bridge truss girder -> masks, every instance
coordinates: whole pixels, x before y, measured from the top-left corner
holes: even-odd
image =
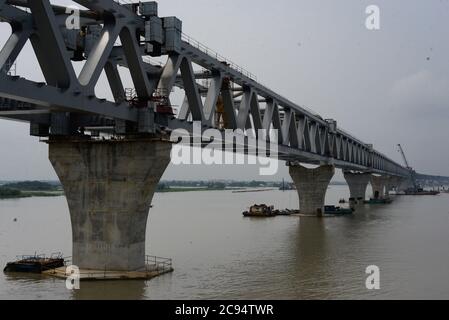
[[[69,15],[64,7],[52,6],[48,0],[0,0],[0,19],[12,25],[12,34],[0,54],[0,117],[30,122],[34,133],[40,135],[69,135],[79,127],[98,127],[98,132],[106,128],[116,134],[155,133],[162,129],[169,130],[184,128],[191,132],[194,121],[201,122],[203,130],[217,127],[216,123],[217,101],[221,99],[227,120],[225,126],[217,129],[239,129],[244,131],[248,142],[251,132],[278,129],[279,158],[291,162],[304,162],[318,164],[333,164],[344,169],[408,177],[410,172],[372,147],[337,127],[336,121],[324,119],[310,111],[293,103],[258,82],[254,76],[185,36],[182,32],[181,22],[173,17],[160,18],[157,14],[157,4],[147,2],[131,5],[121,5],[111,0],[100,0],[94,1],[74,0],[88,10],[81,10],[81,30],[67,30],[65,24]],[[30,40],[46,82],[38,83],[16,76],[7,75],[8,67],[16,59],[27,41]],[[169,103],[171,93],[176,86],[185,92],[185,98],[177,116],[159,113],[154,97],[165,91]],[[129,68],[139,106],[132,105],[125,98],[125,91],[117,66]],[[114,102],[95,97],[95,88],[104,69],[114,96]],[[85,60],[84,67],[77,77],[71,60]],[[165,65],[155,65],[149,58],[167,56]],[[145,5],[153,9],[151,13],[145,13]],[[207,85],[199,83],[200,79],[207,79]],[[204,69],[198,73],[198,67]]]

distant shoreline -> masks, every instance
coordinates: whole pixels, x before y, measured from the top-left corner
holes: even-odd
[[[9,199],[17,199],[35,197],[55,197],[64,195],[64,192],[60,186],[50,183],[38,181],[23,181],[21,182],[12,182],[0,185],[0,200]]]
[[[294,190],[292,182],[288,182],[244,181],[212,181],[161,181],[154,193],[176,193],[197,192],[230,191],[236,193],[269,191],[281,189],[283,186],[288,190]],[[55,197],[64,196],[64,191],[60,183],[56,181],[20,181],[12,182],[2,181],[0,184],[0,200],[29,198],[34,197]],[[335,185],[338,186],[347,184],[345,182],[330,182],[331,186]]]
[[[218,191],[227,191],[240,190],[237,188],[211,188],[184,188],[176,187],[173,187],[169,188],[160,190],[156,190],[155,193],[173,193],[192,192],[199,192]]]
[[[0,200],[4,200],[19,199],[37,197],[57,197],[64,196],[64,192],[61,191],[57,192],[52,192],[32,191],[28,191],[26,192],[21,192],[20,194],[14,195],[1,195],[0,193]]]

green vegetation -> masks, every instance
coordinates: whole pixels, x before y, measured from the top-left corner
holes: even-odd
[[[156,192],[160,193],[183,192],[206,191],[232,190],[257,189],[261,188],[270,189],[278,189],[291,190],[295,187],[291,182],[255,181],[257,180],[249,181],[184,181],[174,180],[172,181],[161,181],[157,187]],[[331,185],[346,185],[346,182],[332,182]]]
[[[23,196],[20,190],[15,189],[7,188],[0,186],[0,199],[13,198],[19,198]]]
[[[172,181],[161,181],[157,187],[156,192],[161,193],[210,191],[256,189],[262,188],[291,190],[294,185],[290,182],[284,182],[250,181],[233,181],[229,180],[223,181],[181,181],[176,180]],[[0,199],[34,197],[51,197],[65,195],[60,182],[22,181],[20,182],[0,182]],[[347,183],[341,182],[332,182],[331,185],[344,185]]]
[[[218,182],[209,182],[207,185],[199,183],[195,184],[191,184],[178,182],[161,182],[157,187],[156,192],[161,193],[185,192],[202,191],[211,191],[226,190],[226,184]]]
[[[22,198],[33,197],[50,197],[59,196],[63,195],[63,191],[59,185],[55,183],[51,183],[36,181],[25,181],[21,182],[7,183],[1,186],[0,187],[0,199]]]
[[[2,186],[5,188],[16,189],[22,191],[55,191],[59,190],[59,189],[58,185],[53,184],[45,182],[37,181],[22,181],[24,182],[20,182],[8,183]]]

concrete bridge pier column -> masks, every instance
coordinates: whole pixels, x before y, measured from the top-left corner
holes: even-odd
[[[366,194],[366,190],[371,178],[371,174],[367,173],[355,173],[348,171],[344,171],[344,177],[349,186],[350,192],[350,204],[363,204],[365,199]]]
[[[397,192],[400,184],[400,178],[396,176],[392,177],[390,177],[389,186],[390,191],[394,190]]]
[[[157,140],[139,138],[120,141],[96,141],[77,138],[49,138],[49,158],[64,188],[71,216],[73,248],[72,263],[82,269],[116,271],[136,271],[145,268],[145,241],[147,220],[154,192],[159,181],[170,161],[171,144]]]
[[[328,165],[322,166],[315,169],[309,169],[299,165],[289,165],[289,172],[292,179],[296,186],[299,198],[300,210],[301,214],[310,215],[321,217],[324,213],[325,197],[329,184],[335,172],[335,167]]]
[[[385,189],[387,182],[387,178],[383,176],[371,176],[371,183],[373,191],[373,199],[384,199],[385,197]]]
[[[394,188],[397,188],[398,182],[398,178],[396,177],[391,176],[386,178],[385,192],[385,196],[386,198],[390,198],[390,192],[393,191]]]
[[[411,188],[413,188],[413,184],[410,178],[399,178],[398,187],[397,186],[397,191],[402,192],[407,190]]]

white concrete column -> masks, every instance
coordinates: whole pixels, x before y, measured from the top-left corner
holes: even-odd
[[[49,158],[64,188],[71,216],[73,249],[73,264],[83,269],[119,271],[133,271],[145,267],[145,241],[147,220],[154,192],[159,181],[170,161],[171,144],[166,142],[146,140],[102,141],[86,141],[73,139],[50,139],[49,144]]]
[[[299,198],[300,208],[301,214],[321,216],[324,214],[325,197],[328,186],[335,172],[335,167],[328,165],[319,167],[315,169],[308,169],[299,165],[289,166],[289,172],[296,186]]]
[[[371,178],[371,174],[367,173],[355,173],[348,171],[344,171],[344,177],[349,186],[350,192],[350,202],[356,204],[363,204],[366,196],[366,190]]]

